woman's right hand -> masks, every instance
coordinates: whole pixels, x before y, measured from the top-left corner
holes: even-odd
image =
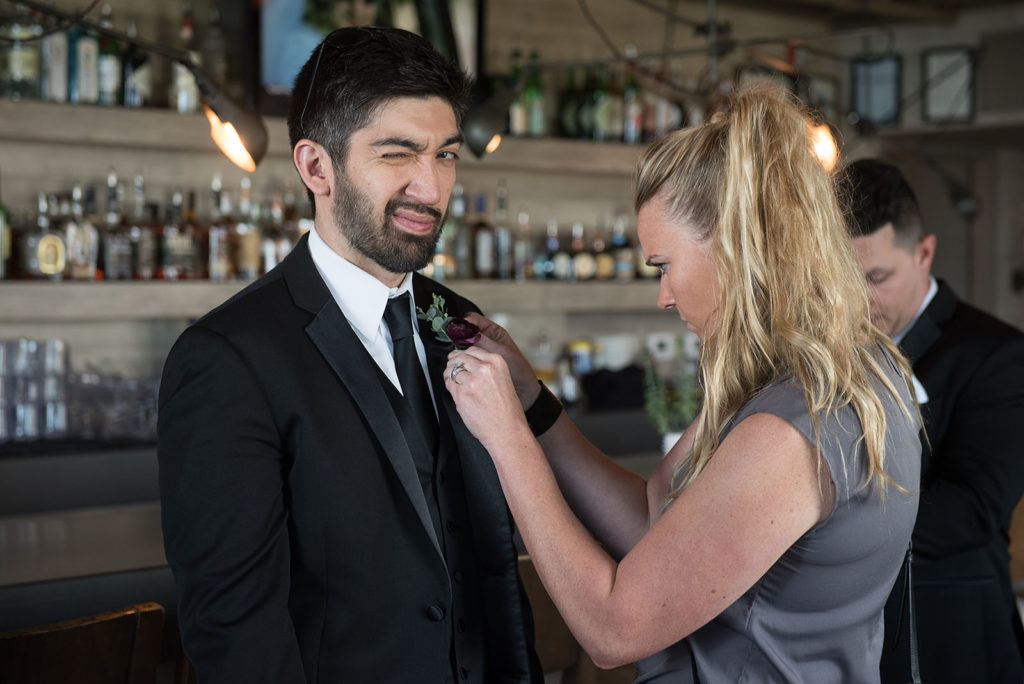
[[[465,316],[466,320],[474,324],[480,329],[481,339],[473,345],[487,351],[501,355],[505,361],[510,373],[517,396],[524,410],[530,407],[540,394],[540,386],[532,366],[515,343],[511,336],[504,328],[479,313],[472,312]]]

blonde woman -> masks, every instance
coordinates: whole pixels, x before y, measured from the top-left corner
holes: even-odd
[[[542,387],[504,330],[478,317],[485,338],[470,350],[452,353],[445,380],[467,425],[489,451],[515,519],[542,580],[578,640],[600,667],[637,661],[640,682],[878,682],[883,606],[903,560],[916,514],[919,471],[919,417],[908,389],[906,363],[892,343],[870,323],[866,287],[848,240],[832,183],[809,149],[806,117],[786,96],[767,88],[737,93],[729,110],[705,125],[674,133],[650,147],[639,164],[636,194],[639,236],[647,262],[662,269],[658,306],[674,310],[702,340],[701,375],[706,400],[700,414],[647,483],[590,446]]]

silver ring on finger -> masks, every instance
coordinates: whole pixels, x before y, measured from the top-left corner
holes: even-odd
[[[467,371],[463,362],[458,362],[452,369],[450,376],[451,380],[459,384],[456,377],[458,373],[463,371]]]

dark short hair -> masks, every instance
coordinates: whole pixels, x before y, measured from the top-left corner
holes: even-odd
[[[846,219],[846,226],[852,238],[869,235],[882,228],[888,223],[892,223],[897,240],[905,244],[914,244],[921,237],[923,230],[919,207],[916,197],[900,170],[893,165],[873,159],[862,159],[851,163],[843,169],[838,180],[838,188]]]
[[[323,145],[337,165],[344,161],[350,136],[368,123],[379,107],[388,100],[398,97],[440,97],[451,105],[459,126],[470,103],[471,80],[457,64],[437,52],[427,40],[416,34],[401,29],[363,26],[338,29],[327,35],[300,70],[294,83],[287,122],[291,148],[301,139],[308,139]]]

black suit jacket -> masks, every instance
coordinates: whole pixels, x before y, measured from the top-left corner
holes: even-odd
[[[450,575],[436,537],[413,461],[375,364],[347,322],[313,264],[305,237],[282,264],[184,331],[168,356],[161,384],[158,451],[166,554],[178,585],[181,632],[185,649],[202,682],[440,683],[450,670]],[[518,578],[511,520],[490,457],[462,424],[441,379],[449,349],[421,327],[439,410],[447,413],[457,440],[471,528],[454,533],[471,535],[483,599],[486,674],[474,680],[513,684],[539,681],[529,609]],[[415,301],[426,310],[433,292],[444,295],[451,315],[465,313],[473,305],[439,284],[417,275],[414,282]]]
[[[913,534],[915,598],[922,682],[973,682],[1022,684],[1024,673],[1021,626],[1010,578],[1008,543],[1012,512],[1024,490],[1024,334],[960,300],[948,286],[940,282],[938,292],[900,344],[929,397],[921,409],[929,442],[922,453],[922,488],[918,516]],[[909,655],[904,645],[893,646],[903,585],[900,578],[886,608],[886,648],[882,661],[882,682],[909,682]]]

